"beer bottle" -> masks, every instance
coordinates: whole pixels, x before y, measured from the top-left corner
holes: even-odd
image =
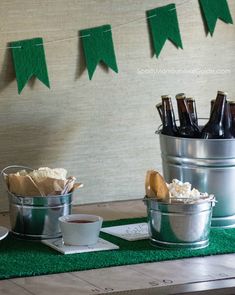
[[[211,115],[214,104],[215,103],[215,99],[212,99],[210,102],[210,115]]]
[[[234,138],[234,134],[235,136],[232,126],[232,122],[231,111],[230,104],[227,100],[225,103],[225,108],[223,121],[224,133],[224,138]]]
[[[235,131],[235,101],[229,101],[230,108],[231,118],[232,123],[232,127]]]
[[[163,95],[162,98],[162,111],[163,109],[162,116],[162,121],[163,125],[161,133],[166,135],[173,136],[177,136],[178,134],[178,129],[176,125],[175,117],[171,99],[172,98],[168,95]]]
[[[195,125],[193,121],[187,104],[187,100],[185,94],[183,93],[181,93],[176,95],[177,104],[178,108],[179,122],[180,120],[179,135],[180,137],[193,138],[199,138],[200,136],[200,131],[197,125]]]
[[[161,102],[157,104],[156,107],[158,111],[159,115],[161,119],[162,122],[163,120],[163,110],[162,103]]]
[[[223,122],[224,120],[226,101],[227,93],[218,90],[217,95],[209,120],[206,124],[202,129],[202,138],[209,139],[215,138],[214,139],[224,138],[225,134],[224,126]]]
[[[198,119],[197,115],[196,104],[195,99],[190,97],[191,98],[187,98],[187,103],[189,111],[190,112],[193,123],[198,126]]]

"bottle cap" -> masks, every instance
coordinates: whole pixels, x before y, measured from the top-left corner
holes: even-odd
[[[186,97],[185,93],[180,93],[176,95],[176,99],[185,99]]]
[[[163,106],[162,105],[161,101],[160,103],[156,104],[156,108]]]
[[[161,98],[163,99],[167,99],[172,97],[169,95],[162,95]]]
[[[235,104],[235,101],[233,100],[227,100],[229,104]]]
[[[227,96],[229,94],[226,92],[222,91],[218,91],[217,94],[219,94]]]

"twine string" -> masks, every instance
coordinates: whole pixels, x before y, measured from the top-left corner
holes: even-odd
[[[53,40],[37,44],[33,45],[36,46],[42,46],[46,44],[51,44],[59,42],[59,43],[62,42],[70,40],[85,38],[92,36],[90,35],[92,34],[88,34],[86,35],[81,36],[77,36],[61,39]],[[103,33],[106,33],[112,31],[113,29],[117,29],[121,27],[125,26],[131,23],[138,22],[147,19],[153,18],[157,16],[155,13],[154,15],[148,16],[144,18],[143,17],[141,18],[134,19],[128,22],[117,25],[110,29],[103,31]],[[2,49],[21,49],[24,47],[22,46],[8,46],[6,47],[0,47],[0,51]],[[193,0],[186,0],[178,5],[178,6],[182,6],[192,1]],[[176,7],[173,8],[168,10],[171,11],[175,11],[176,9]]]

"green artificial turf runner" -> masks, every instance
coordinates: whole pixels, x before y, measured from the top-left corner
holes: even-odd
[[[188,249],[172,250],[159,249],[150,245],[149,240],[143,240],[131,242],[103,233],[99,236],[117,245],[121,248],[116,250],[64,255],[41,243],[16,239],[11,234],[6,238],[0,242],[0,278],[5,279],[15,277],[40,275],[57,273],[101,268],[114,266],[170,260],[182,258],[233,253],[235,252],[235,229],[222,229],[212,228],[210,235],[210,244],[207,248],[196,250],[186,250]],[[144,218],[135,218],[104,222],[103,227],[142,222],[147,220]]]

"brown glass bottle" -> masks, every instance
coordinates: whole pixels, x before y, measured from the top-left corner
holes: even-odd
[[[229,101],[231,116],[232,124],[235,128],[235,101]]]
[[[230,109],[231,121],[231,125],[232,133],[234,136],[235,138],[235,101],[230,100],[229,103]]]
[[[210,102],[210,115],[211,115],[214,104],[215,103],[215,99],[212,99]]]
[[[227,95],[225,92],[219,91],[218,90],[216,99],[213,106],[209,120],[206,124],[202,129],[202,136],[200,137],[207,139],[213,139],[225,138],[225,133],[224,122],[226,103],[226,99]]]
[[[193,138],[199,138],[200,136],[200,131],[197,125],[193,123],[193,121],[190,113],[188,108],[187,101],[186,97],[184,93],[179,93],[181,94],[176,95],[177,104],[178,108],[178,114],[180,123],[179,132],[178,132],[180,137]]]
[[[162,129],[161,133],[166,135],[173,136],[178,136],[178,129],[176,124],[174,112],[172,104],[171,97],[168,95],[163,95],[162,98],[162,111],[163,109],[162,118]]]
[[[224,116],[223,120],[224,134],[224,138],[234,138],[234,132],[232,127],[232,123],[231,110],[230,105],[228,101],[226,101],[225,104]]]
[[[196,104],[195,99],[190,97],[191,98],[187,98],[187,103],[189,112],[190,112],[193,123],[197,125],[198,127],[198,119],[197,115]]]
[[[161,102],[157,104],[156,103],[156,107],[158,111],[159,115],[161,119],[162,122],[163,120],[163,107]]]

